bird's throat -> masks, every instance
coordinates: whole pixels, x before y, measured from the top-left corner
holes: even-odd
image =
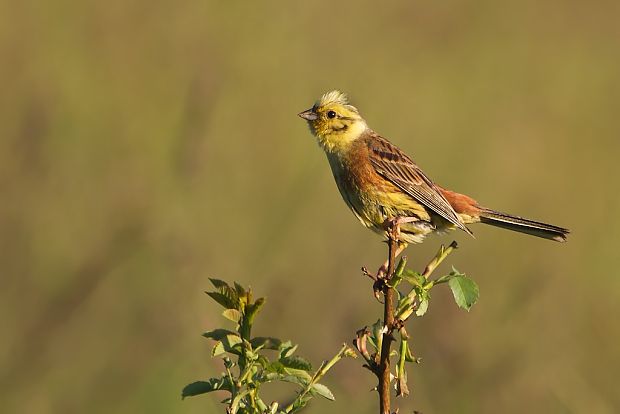
[[[347,151],[355,140],[357,140],[364,132],[367,128],[366,124],[362,122],[350,124],[345,128],[336,130],[322,131],[314,131],[319,144],[326,153],[343,153]]]

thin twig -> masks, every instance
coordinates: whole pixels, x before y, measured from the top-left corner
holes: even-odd
[[[442,245],[440,249],[436,255],[426,267],[422,275],[427,279],[433,272],[441,263],[452,251],[458,247],[457,242],[453,240],[450,245],[446,248]]]
[[[355,352],[344,343],[339,352],[329,361],[324,361],[303,389],[298,395],[295,400],[288,405],[284,411],[286,413],[290,413],[298,402],[301,401],[312,388],[327,372],[330,369],[340,360],[345,357],[351,357],[355,358],[356,356]]]

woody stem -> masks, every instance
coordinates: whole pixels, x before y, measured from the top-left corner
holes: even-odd
[[[392,334],[394,327],[394,289],[387,283],[393,275],[395,267],[395,260],[398,247],[398,242],[395,236],[398,231],[398,223],[393,223],[392,227],[388,233],[388,250],[389,256],[387,272],[385,276],[385,282],[383,286],[384,302],[384,329],[378,371],[379,384],[380,414],[391,414],[390,403],[390,356],[391,344],[393,339]]]

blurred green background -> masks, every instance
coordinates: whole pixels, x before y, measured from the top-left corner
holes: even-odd
[[[186,383],[219,373],[220,366],[209,357],[211,344],[199,334],[223,323],[217,306],[204,295],[210,276],[246,284],[269,299],[255,333],[293,339],[315,363],[334,354],[364,324],[374,322],[381,311],[359,266],[378,267],[387,253],[379,238],[359,225],[340,199],[325,158],[297,114],[329,88],[348,92],[371,126],[408,152],[436,182],[471,195],[491,207],[569,227],[573,232],[565,245],[475,225],[476,240],[457,233],[408,248],[409,260],[420,270],[441,244],[456,238],[462,246],[441,269],[454,265],[480,283],[481,299],[469,314],[456,309],[447,288],[435,293],[428,316],[410,323],[415,349],[424,362],[411,371],[412,397],[398,402],[402,412],[447,413],[612,413],[620,411],[617,374],[620,369],[620,277],[617,270],[620,242],[619,140],[620,6],[617,1],[513,1],[377,2],[82,1],[0,2],[0,186],[2,197],[0,205],[0,403],[6,413],[186,413],[223,412],[217,398],[206,396],[180,401],[180,390]],[[307,412],[376,412],[374,380],[358,361],[347,360],[325,381],[337,395],[337,402],[315,401]]]

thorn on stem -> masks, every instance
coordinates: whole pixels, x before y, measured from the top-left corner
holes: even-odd
[[[377,280],[377,277],[369,272],[367,268],[366,267],[362,267],[361,270],[363,275],[364,275],[370,278],[375,281]]]

